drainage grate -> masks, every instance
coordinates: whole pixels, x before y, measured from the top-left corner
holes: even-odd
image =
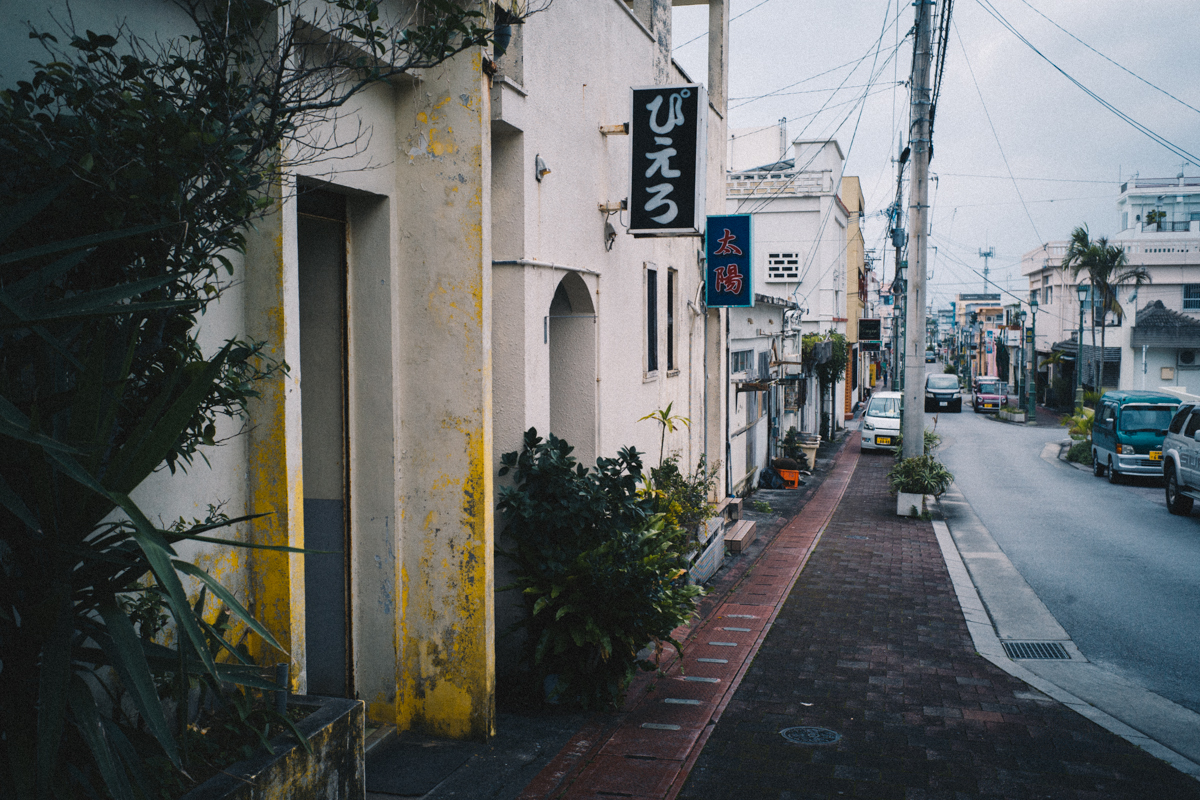
[[[785,728],[779,732],[784,738],[793,743],[805,745],[825,745],[837,743],[841,738],[840,734],[831,730],[818,727],[802,727]]]
[[[1067,660],[1071,658],[1062,645],[1056,642],[1002,642],[1004,649],[1010,659],[1040,659]]]

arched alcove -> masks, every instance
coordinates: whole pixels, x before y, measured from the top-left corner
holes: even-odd
[[[575,449],[573,455],[582,463],[591,465],[596,457],[596,313],[589,289],[577,273],[568,273],[558,284],[548,311],[547,332],[549,352],[549,395],[550,429],[555,435],[568,441]]]

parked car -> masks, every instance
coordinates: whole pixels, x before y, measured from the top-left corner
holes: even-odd
[[[902,394],[898,392],[878,392],[869,399],[863,418],[861,440],[861,449],[866,450],[884,449],[894,450],[897,445],[900,428]]]
[[[937,359],[936,352],[931,349],[925,351],[925,363],[935,363]]]
[[[924,399],[924,408],[926,412],[945,410],[957,413],[962,411],[962,394],[957,375],[948,373],[930,375],[926,376]]]
[[[973,410],[977,413],[996,413],[1007,404],[1007,384],[995,376],[977,376],[973,384],[972,400]]]
[[[1103,395],[1097,407],[1092,429],[1093,472],[1098,477],[1107,474],[1111,483],[1119,483],[1123,475],[1138,475],[1159,476],[1163,474],[1163,444],[1172,420],[1181,405],[1178,397],[1158,392],[1126,391],[1110,391]]]
[[[1162,456],[1167,509],[1173,514],[1184,515],[1190,514],[1195,499],[1200,499],[1200,439],[1200,405],[1192,402],[1182,404],[1171,421],[1162,446]]]

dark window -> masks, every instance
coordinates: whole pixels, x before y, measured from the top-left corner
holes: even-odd
[[[1183,287],[1183,310],[1200,310],[1200,284],[1188,284]]]
[[[761,352],[757,354],[758,366],[758,380],[769,380],[769,352]]]
[[[1192,438],[1198,429],[1200,429],[1200,411],[1195,411],[1191,416],[1184,431],[1184,437]]]
[[[749,372],[754,354],[753,350],[744,350],[740,351],[735,351],[731,352],[731,358],[730,373],[742,373]]]
[[[1175,415],[1170,423],[1169,430],[1172,433],[1179,433],[1182,429],[1184,422],[1194,406],[1184,405],[1180,409]]]
[[[646,339],[647,345],[647,372],[654,372],[658,370],[657,312],[657,270],[648,269],[646,273],[646,285],[647,335]]]
[[[666,315],[667,329],[666,333],[667,369],[672,370],[676,369],[674,339],[674,312],[676,299],[676,291],[677,271],[668,269],[667,280],[667,306]]]
[[[1166,430],[1172,418],[1174,411],[1173,406],[1133,406],[1127,405],[1121,410],[1120,419],[1120,431],[1125,432],[1138,432],[1147,431],[1159,433]]]

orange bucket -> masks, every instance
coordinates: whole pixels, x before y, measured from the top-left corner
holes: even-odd
[[[776,471],[785,482],[787,488],[799,488],[800,473],[796,470],[791,470],[777,469]]]

